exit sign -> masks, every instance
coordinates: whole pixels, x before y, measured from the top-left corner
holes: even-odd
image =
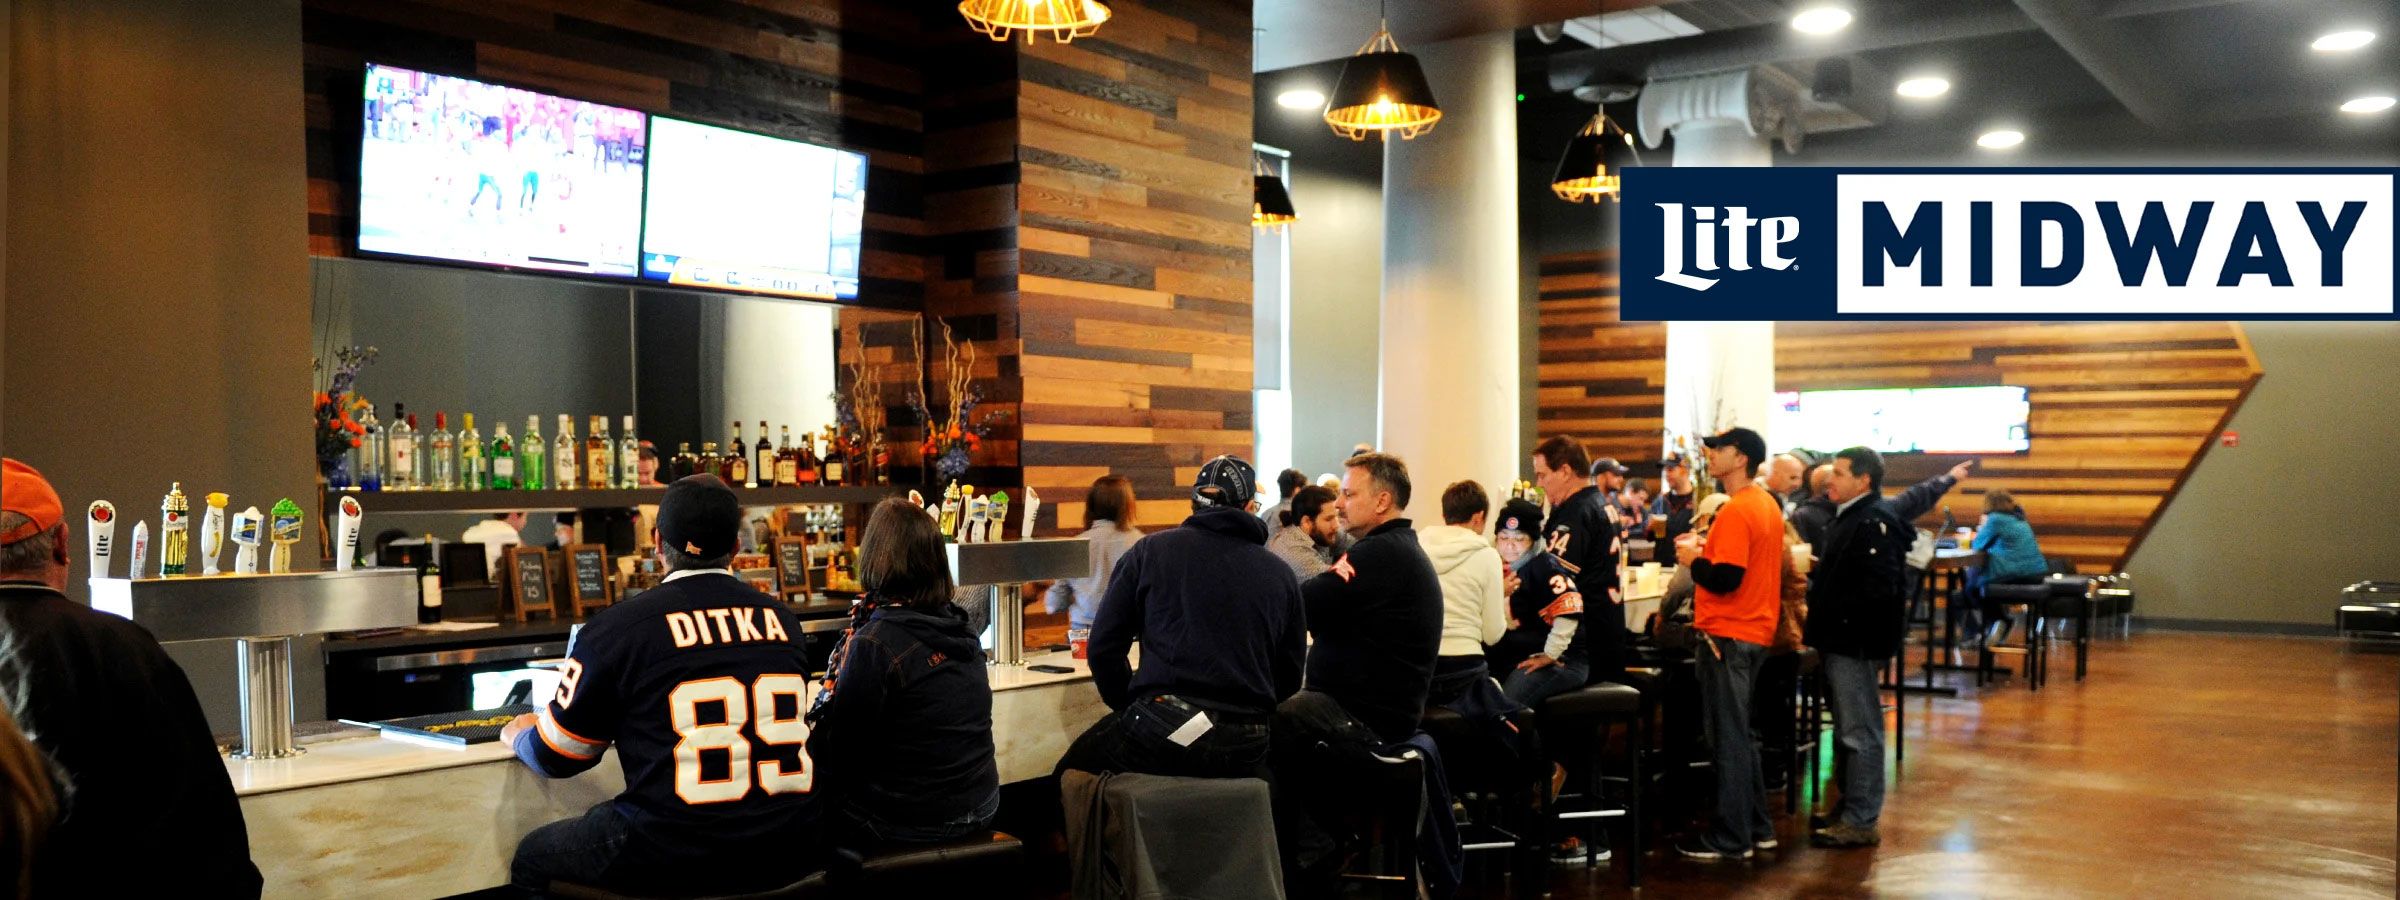
[[[2238,431],[2228,430],[2221,433],[2221,446],[2228,448],[2237,448],[2240,443],[2240,435]]]

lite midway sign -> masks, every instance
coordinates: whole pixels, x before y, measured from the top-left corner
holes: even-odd
[[[2025,169],[1639,168],[1626,169],[1620,215],[1622,309],[1626,320],[2009,319],[2395,319],[2394,257],[2400,255],[2395,226],[2400,170],[2223,168]]]

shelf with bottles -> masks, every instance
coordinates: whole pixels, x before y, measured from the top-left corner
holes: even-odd
[[[644,488],[617,489],[442,491],[386,491],[375,493],[328,491],[328,506],[344,496],[357,498],[369,514],[384,513],[485,513],[557,511],[630,507],[658,504],[665,494],[664,486]],[[824,504],[865,504],[896,496],[905,496],[912,486],[806,487],[744,487],[736,484],[733,489],[745,507]]]
[[[827,426],[820,436],[803,429],[796,442],[787,424],[778,443],[768,442],[768,421],[758,421],[758,443],[747,443],[741,421],[734,421],[729,444],[702,443],[697,454],[684,442],[672,456],[637,439],[632,415],[620,417],[620,431],[612,437],[607,416],[592,415],[582,438],[576,436],[572,415],[558,414],[553,439],[542,438],[542,416],[528,415],[522,430],[512,435],[506,422],[497,422],[487,442],[475,425],[475,414],[464,414],[459,431],[451,432],[446,411],[435,412],[429,429],[401,404],[393,404],[390,424],[377,421],[373,408],[365,408],[354,430],[353,449],[325,468],[327,489],[373,493],[581,490],[625,490],[649,483],[663,484],[700,471],[717,475],[736,488],[827,488],[888,482],[889,465],[880,440],[864,443]],[[652,456],[647,472],[643,454]]]

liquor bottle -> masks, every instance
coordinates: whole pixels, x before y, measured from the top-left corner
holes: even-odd
[[[821,483],[827,487],[841,486],[845,481],[848,466],[846,450],[832,426],[826,429],[826,457],[821,474]]]
[[[563,490],[580,488],[578,460],[581,455],[581,445],[573,436],[570,414],[558,414],[559,426],[549,458],[552,468],[550,482],[553,488]]]
[[[743,439],[740,420],[734,420],[733,425],[733,439],[725,456],[725,480],[732,486],[754,488],[758,485],[751,472],[747,445]]]
[[[679,442],[679,449],[673,460],[673,466],[666,481],[671,482],[700,472],[699,458],[693,453],[690,442]]]
[[[358,457],[359,463],[356,472],[357,484],[362,491],[380,491],[382,487],[382,472],[386,450],[384,441],[385,433],[370,406],[362,414],[361,424],[364,432]]]
[[[721,479],[725,477],[725,462],[721,455],[715,442],[703,442],[695,473],[705,473],[714,475]]]
[[[759,420],[758,443],[754,449],[755,459],[751,468],[753,475],[759,484],[771,486],[783,483],[777,480],[776,452],[768,442],[767,421]]]
[[[632,415],[628,414],[621,417],[622,430],[616,454],[617,470],[617,487],[630,489],[644,486],[641,481],[639,465],[640,455],[640,445],[635,432]]]
[[[585,441],[585,455],[583,471],[585,487],[592,489],[606,489],[611,487],[616,469],[611,455],[613,445],[608,436],[605,416],[594,415],[590,417],[590,429]]]
[[[820,482],[819,459],[813,446],[813,436],[803,432],[800,438],[799,446],[798,483],[803,486],[814,486]]]
[[[417,453],[417,430],[404,410],[404,404],[394,403],[394,423],[387,435],[388,453],[388,466],[385,476],[385,488],[391,490],[413,490],[418,486],[413,479]]]
[[[517,488],[519,459],[506,422],[496,424],[495,435],[489,449],[490,487],[495,490],[512,490]]]
[[[467,490],[478,491],[488,488],[490,475],[486,453],[481,436],[476,427],[473,413],[464,413],[463,429],[455,439],[458,447],[460,478]]]
[[[418,609],[418,617],[421,625],[441,622],[442,604],[442,572],[439,561],[440,555],[440,544],[432,534],[426,534],[425,541],[428,551],[427,563],[420,575],[420,599]]]
[[[519,464],[518,480],[520,488],[526,490],[542,490],[549,486],[547,475],[547,450],[545,442],[538,432],[538,416],[529,415],[524,433],[520,436],[518,444]]]
[[[436,410],[435,428],[428,440],[433,488],[446,491],[457,489],[456,437],[447,429],[446,412]]]
[[[776,483],[785,486],[798,486],[798,452],[791,439],[789,425],[781,428],[780,446],[775,456]]]
[[[890,458],[888,449],[883,440],[882,435],[878,433],[872,437],[868,456],[877,486],[890,485]]]

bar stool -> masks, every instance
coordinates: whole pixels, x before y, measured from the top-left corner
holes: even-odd
[[[1555,738],[1571,735],[1591,741],[1585,791],[1578,796],[1587,808],[1567,809],[1562,802],[1551,804],[1556,822],[1578,820],[1592,823],[1590,845],[1598,844],[1598,819],[1624,818],[1628,839],[1618,846],[1626,857],[1628,886],[1638,888],[1643,847],[1642,796],[1645,787],[1641,759],[1646,742],[1646,705],[1641,690],[1624,684],[1603,682],[1553,696],[1541,703],[1537,713],[1545,731]],[[1603,766],[1610,738],[1619,724],[1627,728],[1626,774],[1621,777],[1605,776]],[[1612,806],[1602,800],[1602,787],[1609,782],[1620,782],[1626,787],[1622,802]],[[1598,865],[1595,855],[1586,857],[1587,869]]]
[[[1995,675],[1994,656],[2001,654],[2023,654],[2023,674],[2028,690],[2038,690],[2039,686],[2035,671],[2041,661],[2042,642],[2036,631],[2035,621],[2038,617],[2040,608],[2050,597],[2050,586],[2046,583],[2028,584],[1986,584],[1983,590],[1989,600],[2007,609],[2020,612],[2025,623],[2024,636],[2025,644],[2022,648],[1996,647],[1992,638],[1987,635],[1979,655],[1977,683],[1980,687]]]
[[[784,887],[762,892],[718,896],[707,900],[816,900],[953,895],[1010,896],[1021,895],[1023,848],[1019,839],[1000,831],[936,844],[907,846],[861,854],[837,853],[832,866]],[[547,895],[570,900],[642,900],[649,895],[627,894],[587,885],[553,881]]]
[[[1546,861],[1533,859],[1541,850],[1537,833],[1548,776],[1548,762],[1538,739],[1538,725],[1531,710],[1521,710],[1508,718],[1522,741],[1514,759],[1479,730],[1483,727],[1443,706],[1428,706],[1419,728],[1435,741],[1453,800],[1468,815],[1460,824],[1460,844],[1471,862],[1476,854],[1503,851],[1510,861],[1506,868],[1518,877],[1520,890],[1537,887],[1530,876]]]
[[[1797,653],[1800,657],[1799,674],[1795,680],[1794,715],[1791,720],[1791,758],[1786,791],[1787,813],[1797,813],[1802,789],[1801,769],[1804,762],[1808,773],[1806,781],[1813,805],[1821,799],[1821,756],[1818,751],[1824,734],[1826,709],[1821,657],[1814,647],[1802,647]]]

